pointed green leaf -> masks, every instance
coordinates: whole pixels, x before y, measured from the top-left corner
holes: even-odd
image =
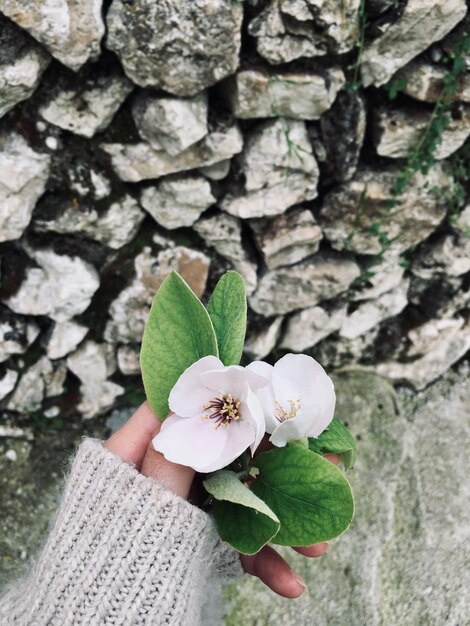
[[[208,304],[207,309],[212,321],[218,342],[219,356],[224,365],[239,364],[243,350],[246,330],[247,306],[244,279],[236,271],[229,271],[222,276],[217,284]]]
[[[169,412],[168,401],[169,394],[181,374],[191,365],[201,358],[208,355],[218,355],[216,338],[209,315],[200,301],[187,284],[176,272],[172,272],[162,283],[153,301],[145,329],[140,356],[142,374],[146,395],[151,408],[160,419],[164,419]]]
[[[248,554],[253,554],[257,552],[276,535],[280,526],[279,521],[276,516],[266,504],[254,494],[248,487],[241,483],[236,474],[229,471],[221,470],[203,482],[207,491],[216,499],[213,506],[213,510],[220,537],[241,553]]]
[[[353,517],[354,509],[354,502],[350,485],[339,469],[321,456],[293,442],[282,448],[277,448],[256,456],[256,463],[259,469],[259,475],[251,487],[252,491],[265,502],[279,518],[281,527],[273,542],[281,545],[298,546],[306,546],[329,540],[343,533],[348,527]]]
[[[325,431],[324,431],[316,438],[309,437],[309,447],[312,451],[322,455],[328,453],[336,453],[341,455],[342,461],[346,469],[351,468],[354,464],[357,456],[356,441],[347,428],[338,420],[334,418]]]

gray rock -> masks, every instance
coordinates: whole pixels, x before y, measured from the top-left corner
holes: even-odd
[[[306,261],[294,266],[284,267],[269,271],[259,280],[258,288],[248,300],[254,311],[265,316],[280,315],[296,310],[314,306],[323,300],[330,299],[346,290],[353,281],[358,277],[360,272],[357,264],[345,256],[334,253],[319,253]]]
[[[38,218],[34,222],[35,231],[50,231],[60,233],[81,233],[105,244],[113,249],[118,249],[132,240],[137,233],[145,215],[138,203],[131,195],[126,195],[114,202],[104,212],[99,213],[89,205],[82,206],[78,203],[71,203],[57,216],[47,220]]]
[[[50,57],[46,52],[15,25],[7,19],[0,15],[0,38],[1,42],[0,65],[0,118],[4,115],[18,103],[23,101],[30,97],[38,85],[41,77],[50,62]]]
[[[139,361],[140,354],[139,350],[133,346],[127,345],[122,345],[118,347],[117,356],[117,362],[119,370],[125,375],[131,376],[134,375],[139,375],[141,371],[140,366],[140,359]]]
[[[18,374],[15,370],[7,369],[4,374],[0,381],[0,400],[3,400],[15,387],[16,383],[18,379]],[[0,432],[0,436],[5,436]]]
[[[377,364],[378,373],[397,382],[406,382],[418,390],[424,388],[440,376],[470,350],[470,324],[462,318],[448,319],[432,320],[409,332],[410,346],[406,354],[406,362],[392,361]]]
[[[101,148],[110,155],[113,167],[120,178],[125,181],[136,182],[146,179],[158,178],[167,174],[184,171],[204,166],[211,165],[230,158],[241,151],[243,143],[243,139],[237,126],[211,132],[200,141],[174,157],[163,150],[156,150],[145,142],[134,144],[102,144]]]
[[[51,54],[65,65],[76,71],[89,60],[96,58],[100,53],[100,44],[105,29],[102,17],[102,0],[50,0],[46,2],[35,0],[0,0],[0,11],[28,32],[49,50]]]
[[[249,296],[255,290],[257,283],[257,269],[256,264],[251,261],[243,245],[243,240],[240,220],[224,213],[220,213],[211,217],[201,219],[194,224],[194,229],[205,241],[207,245],[213,247],[217,252],[231,263],[234,269],[238,271],[244,279],[247,293]]]
[[[394,81],[403,81],[403,92],[417,100],[425,102],[435,102],[440,99],[444,85],[443,81],[444,77],[448,74],[448,70],[445,66],[433,64],[422,60],[417,60],[410,63],[399,71],[394,77]],[[458,76],[455,94],[448,96],[451,100],[470,102],[470,75],[465,72]]]
[[[150,248],[146,247],[134,260],[136,276],[111,304],[109,308],[109,314],[111,318],[106,327],[105,334],[105,340],[110,343],[140,343],[152,301],[158,288],[171,271],[175,270],[185,279],[198,296],[202,295],[205,289],[210,261],[208,257],[200,252],[181,246],[167,248],[157,254],[153,254]]]
[[[349,295],[351,301],[357,301],[370,300],[378,298],[383,294],[397,288],[402,282],[405,269],[400,263],[400,257],[392,250],[387,250],[381,257],[379,261],[367,266],[367,279],[360,285],[354,287]]]
[[[427,238],[443,219],[447,208],[444,194],[438,196],[432,192],[432,188],[444,189],[452,186],[452,178],[439,166],[435,166],[425,175],[417,173],[409,185],[405,194],[399,197],[394,207],[390,209],[387,202],[390,197],[390,189],[394,182],[398,171],[394,169],[382,170],[364,169],[358,172],[354,179],[331,192],[326,197],[319,218],[319,222],[325,235],[337,250],[347,249],[361,254],[374,255],[380,253],[383,248],[379,235],[387,238],[391,249],[395,253],[405,250]]]
[[[470,236],[464,234],[456,235],[449,234],[442,235],[434,242],[426,243],[421,249],[413,261],[411,269],[414,275],[424,279],[431,279],[437,276],[442,275],[453,277],[461,276],[470,271]]]
[[[467,205],[462,211],[459,215],[456,221],[455,226],[458,231],[463,235],[470,236],[470,205]]]
[[[344,337],[340,337],[338,333],[330,334],[313,347],[309,352],[311,355],[327,369],[333,369],[348,368],[356,366],[374,357],[379,331],[379,327],[375,327],[354,339],[348,339]]]
[[[45,154],[39,153],[31,149],[21,135],[13,134],[0,136],[0,242],[17,239],[21,236],[28,225],[36,202],[43,192],[49,175],[50,157]]]
[[[53,363],[45,356],[42,356],[31,366],[22,375],[6,405],[7,410],[15,411],[26,414],[39,410],[44,398],[60,395],[63,391],[63,387],[66,376],[66,369],[64,363],[60,361]]]
[[[254,234],[256,244],[262,254],[268,268],[272,269],[285,265],[292,265],[317,252],[323,236],[320,228],[309,210],[297,210],[293,212],[270,219],[264,218],[249,221]]]
[[[159,224],[168,229],[173,229],[192,225],[208,207],[216,202],[216,198],[212,195],[210,184],[203,176],[191,175],[177,175],[163,179],[157,186],[148,187],[142,191],[140,200],[142,205]]]
[[[431,111],[409,108],[377,108],[374,113],[374,139],[378,155],[394,158],[406,158],[410,150],[418,144],[424,131],[428,126],[432,115]],[[460,108],[459,117],[452,117],[448,127],[442,132],[442,138],[434,153],[435,159],[445,159],[461,147],[470,134],[470,106]]]
[[[11,310],[17,313],[29,315],[46,315],[58,322],[64,322],[85,311],[89,304],[93,295],[99,286],[99,277],[94,267],[77,256],[60,255],[48,249],[30,251],[30,256],[38,266],[28,268],[26,275],[17,292],[4,301]]]
[[[61,358],[72,352],[85,337],[88,332],[88,328],[74,321],[69,321],[60,323],[56,322],[53,327],[52,331],[47,343],[47,356],[53,360]]]
[[[194,2],[182,3],[175,0],[165,0],[156,4],[151,0],[137,0],[131,4],[122,0],[114,0],[107,14],[108,36],[106,45],[118,55],[128,76],[138,85],[159,87],[180,96],[192,95],[234,73],[239,63],[238,55],[241,41],[242,4],[228,0],[198,0]]]
[[[199,168],[200,173],[211,180],[217,181],[225,178],[228,174],[230,170],[231,164],[231,159],[227,159],[209,166]]]
[[[443,3],[438,0],[409,0],[406,5],[400,18],[386,30],[384,34],[365,47],[361,61],[361,74],[363,83],[367,86],[371,84],[378,86],[385,83],[402,67],[427,48],[432,43],[439,40],[452,30],[465,15],[467,10],[465,0],[449,0]]]
[[[81,77],[66,81],[66,85],[59,85],[44,104],[39,109],[39,113],[43,119],[56,126],[82,136],[90,138],[107,127],[122,103],[133,89],[132,83],[125,77],[115,72],[111,73],[103,71],[98,75],[85,81]]]
[[[249,135],[240,159],[242,171],[245,175],[245,189],[236,195],[230,193],[226,195],[221,203],[221,208],[235,216],[243,218],[252,218],[279,215],[292,205],[315,198],[317,194],[318,166],[313,154],[304,123],[285,119],[277,119],[260,125]]]
[[[287,322],[285,331],[279,347],[297,352],[301,352],[315,345],[329,335],[340,329],[346,317],[347,304],[337,303],[327,308],[319,306],[310,307],[292,315]]]
[[[125,392],[124,388],[107,379],[114,373],[116,367],[112,345],[101,344],[88,340],[76,351],[67,357],[67,367],[81,380],[80,391],[82,396],[78,409],[85,419],[90,419],[104,412],[112,406],[116,397]]]
[[[231,107],[236,117],[245,119],[273,117],[284,117],[302,120],[306,119],[313,120],[318,119],[333,103],[339,90],[343,87],[345,80],[343,72],[338,68],[326,70],[324,74],[316,73],[270,73],[254,70],[247,70],[239,72],[228,84],[228,91]]]
[[[248,337],[245,344],[244,351],[249,358],[255,360],[259,360],[265,358],[276,346],[280,335],[282,323],[284,319],[283,315],[275,318],[269,324],[253,333]]]
[[[207,94],[204,92],[192,98],[180,98],[158,97],[143,93],[135,99],[132,108],[132,114],[138,130],[141,137],[157,150],[163,150],[174,156],[180,153],[202,139],[208,132],[207,120],[208,112]]]
[[[36,323],[13,315],[2,309],[0,312],[0,362],[5,362],[12,354],[24,354],[29,347],[35,340],[39,334],[40,330]]]

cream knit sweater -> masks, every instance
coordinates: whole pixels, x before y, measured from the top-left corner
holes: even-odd
[[[241,574],[241,567],[237,554],[221,543],[210,516],[167,490],[155,480],[143,476],[138,471],[104,448],[98,440],[86,439],[79,448],[66,484],[63,498],[48,539],[31,573],[11,587],[0,601],[0,625],[5,626],[62,626],[107,625],[198,626],[206,586],[213,575],[228,578]]]

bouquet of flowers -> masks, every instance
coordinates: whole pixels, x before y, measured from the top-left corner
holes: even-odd
[[[354,440],[344,425],[334,418],[335,394],[331,379],[313,358],[302,354],[286,354],[273,365],[258,360],[245,367],[239,365],[244,346],[247,308],[244,281],[238,273],[229,270],[218,282],[206,308],[180,276],[174,272],[165,279],[154,298],[144,335],[141,354],[141,368],[147,398],[155,414],[164,422],[152,445],[169,460],[190,467],[206,476],[203,484],[221,538],[243,554],[254,554],[268,543],[292,546],[307,546],[332,539],[347,530],[353,516],[354,502],[351,487],[341,471],[321,455],[328,453],[339,453],[346,470],[353,465],[356,453]]]

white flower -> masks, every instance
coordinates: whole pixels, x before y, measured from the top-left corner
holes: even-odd
[[[228,465],[250,446],[253,455],[265,432],[265,422],[261,405],[254,392],[267,384],[266,379],[247,369],[240,366],[224,366],[220,360],[214,356],[205,356],[187,369],[178,379],[169,396],[169,407],[174,414],[165,419],[159,433],[153,440],[155,450],[160,451],[170,461],[191,467],[197,471],[206,473],[218,470]]]
[[[301,439],[307,436],[318,437],[325,429],[333,418],[336,398],[333,383],[320,364],[310,357],[302,354],[287,354],[273,366],[261,361],[254,361],[247,368],[269,380],[269,385],[259,389],[256,394],[262,404],[266,422],[266,431],[271,434],[270,440],[275,446],[284,447],[288,441]]]

